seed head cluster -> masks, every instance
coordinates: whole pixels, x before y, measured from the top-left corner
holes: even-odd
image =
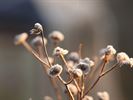
[[[43,68],[51,82],[53,88],[56,96],[55,96],[57,100],[64,100],[65,96],[64,98],[62,95],[61,89],[65,88],[65,92],[67,96],[68,100],[93,100],[96,98],[88,95],[95,87],[101,78],[104,78],[105,75],[114,70],[115,70],[116,67],[121,68],[120,66],[124,66],[125,64],[131,67],[133,67],[133,58],[131,58],[124,52],[118,52],[117,54],[117,50],[111,45],[108,45],[104,48],[100,50],[100,56],[96,56],[100,58],[96,61],[92,59],[87,56],[82,57],[82,50],[81,48],[78,50],[70,52],[72,50],[68,50],[60,47],[60,43],[65,39],[64,35],[60,32],[56,30],[52,32],[48,35],[49,40],[53,42],[49,42],[44,36],[43,30],[43,26],[39,23],[35,23],[34,27],[30,30],[30,34],[26,33],[22,33],[18,35],[16,35],[14,41],[15,45],[23,45],[28,51],[30,53],[41,63]],[[105,92],[97,92],[97,94],[98,100],[110,100],[111,98],[108,92],[104,91]],[[30,43],[33,45],[29,44],[27,40],[28,40],[28,35],[35,35],[35,38],[32,39]],[[55,97],[54,99],[50,96],[46,96],[45,95],[44,100],[55,100]],[[47,48],[49,45],[49,43],[53,43],[53,47],[48,49]],[[106,64],[112,62],[113,65],[110,65],[110,67],[106,66]],[[93,80],[93,76],[94,77],[98,76],[96,80]],[[53,53],[49,54],[50,51],[53,51]],[[94,73],[98,71],[101,73]],[[91,81],[94,82],[94,83],[89,82]]]

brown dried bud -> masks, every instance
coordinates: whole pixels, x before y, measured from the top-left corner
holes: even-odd
[[[28,37],[28,34],[26,33],[22,33],[20,34],[15,36],[14,42],[16,46],[17,45],[18,45],[24,42],[25,42]]]
[[[49,34],[49,38],[54,42],[56,43],[60,42],[64,40],[64,36],[61,32],[57,31],[53,31],[53,32]]]

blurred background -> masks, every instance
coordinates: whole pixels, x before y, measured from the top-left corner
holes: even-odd
[[[31,96],[35,100],[42,100],[44,95],[49,95],[54,97],[54,93],[50,85],[46,76],[43,72],[40,64],[21,46],[15,46],[13,42],[14,40],[14,36],[22,32],[28,32],[33,27],[34,23],[39,22],[44,26],[45,34],[46,37],[51,32],[54,30],[58,30],[65,34],[65,41],[61,44],[63,48],[67,48],[72,51],[77,50],[79,43],[84,43],[83,55],[91,58],[92,56],[97,55],[98,51],[99,50],[109,44],[113,45],[118,51],[122,51],[126,52],[131,57],[133,57],[133,47],[132,43],[133,31],[133,19],[133,1],[129,0],[9,0],[0,0],[0,100],[28,100]],[[133,100],[133,85],[132,87],[133,81],[132,74],[133,76],[133,71],[130,67],[124,66],[119,70],[112,72],[99,82],[98,86],[96,91],[103,91],[105,90],[109,92],[112,100]],[[96,96],[96,93],[92,93],[92,95]]]

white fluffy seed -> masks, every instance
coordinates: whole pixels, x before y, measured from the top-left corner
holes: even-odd
[[[56,47],[53,52],[54,57],[55,56],[59,56],[60,54],[65,55],[68,53],[68,50],[58,47]]]
[[[108,92],[104,91],[105,92],[98,92],[97,95],[98,96],[100,100],[110,100],[110,98]]]
[[[124,64],[128,64],[129,62],[129,57],[125,52],[121,52],[119,53],[118,53],[116,58],[118,63]]]
[[[87,96],[87,95],[81,100],[93,100],[93,97],[91,96]]]

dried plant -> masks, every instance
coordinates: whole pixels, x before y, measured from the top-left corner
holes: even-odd
[[[17,45],[22,45],[41,63],[44,70],[48,76],[51,83],[55,92],[57,98],[54,98],[54,100],[56,99],[59,100],[63,100],[60,89],[57,84],[57,81],[60,81],[60,84],[63,84],[65,89],[61,91],[63,91],[67,95],[69,100],[93,100],[93,97],[89,96],[89,94],[94,88],[101,78],[108,74],[110,72],[117,68],[119,68],[125,64],[131,66],[129,67],[133,67],[133,58],[129,58],[129,56],[125,53],[124,52],[116,53],[116,51],[112,45],[108,45],[107,47],[100,50],[100,53],[99,62],[101,62],[101,65],[97,64],[98,62],[97,63],[89,58],[88,57],[82,58],[81,54],[82,52],[82,46],[80,43],[79,50],[75,51],[69,53],[69,51],[60,47],[59,48],[59,43],[63,41],[64,40],[64,36],[61,32],[57,31],[53,31],[53,32],[49,34],[49,37],[52,42],[53,43],[55,48],[53,48],[53,57],[49,57],[47,50],[47,40],[44,36],[42,24],[36,23],[33,28],[32,30],[31,28],[30,35],[31,35],[35,34],[36,36],[31,42],[31,46],[27,41],[28,37],[28,33],[22,33],[16,36],[15,35],[15,39],[14,43]],[[99,72],[97,77],[93,84],[89,84],[89,87],[88,84],[88,80],[90,80],[89,74],[90,76],[91,74],[91,77],[95,75],[95,73],[90,74],[92,71],[93,67],[96,71],[99,67]],[[106,92],[98,92],[97,95],[99,99],[100,100],[109,100],[110,98],[108,93]],[[60,64],[56,63],[55,59],[61,59],[64,64],[62,65],[58,65]],[[62,76],[63,70],[66,72],[67,80],[64,80]],[[111,62],[114,62],[114,65],[111,66],[105,70],[106,65]],[[53,98],[46,95],[43,100],[53,100]],[[66,57],[67,53],[69,55]],[[30,100],[32,100],[31,97]]]

